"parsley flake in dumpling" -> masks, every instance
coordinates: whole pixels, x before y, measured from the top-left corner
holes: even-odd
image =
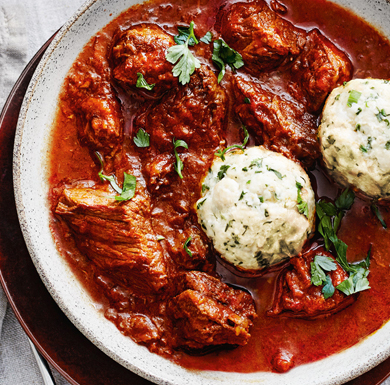
[[[309,178],[301,166],[282,155],[268,150],[262,147],[253,147],[243,151],[228,152],[224,161],[216,157],[202,186],[203,196],[197,203],[198,220],[216,249],[226,261],[244,270],[259,270],[278,263],[300,253],[304,244],[314,229],[315,217],[315,201]]]

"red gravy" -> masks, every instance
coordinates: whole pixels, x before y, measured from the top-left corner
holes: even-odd
[[[352,208],[343,219],[338,235],[349,247],[347,255],[350,261],[364,259],[371,244],[372,252],[369,280],[371,289],[361,293],[357,301],[347,308],[327,318],[308,320],[284,317],[266,317],[266,311],[271,307],[277,272],[270,273],[260,278],[249,278],[236,275],[217,260],[217,270],[223,281],[247,289],[255,300],[258,317],[251,331],[252,337],[246,346],[230,350],[223,350],[203,356],[190,356],[182,352],[169,358],[187,368],[203,370],[219,370],[233,372],[272,371],[271,358],[279,351],[293,353],[295,366],[320,359],[341,351],[355,344],[382,326],[390,317],[390,236],[371,212],[369,204],[357,197]],[[310,29],[316,27],[350,57],[354,67],[354,77],[390,78],[390,43],[371,26],[353,14],[325,0],[282,0],[289,10],[283,17],[300,27]],[[202,36],[210,29],[217,38],[218,34],[213,28],[216,21],[216,14],[221,4],[220,0],[177,1],[173,4],[160,0],[133,7],[122,14],[96,35],[100,44],[109,48],[112,37],[119,26],[123,29],[142,20],[159,24],[172,34],[177,34],[177,25],[195,22],[197,36]],[[54,188],[65,181],[79,180],[98,181],[99,167],[86,147],[80,147],[73,121],[66,118],[61,109],[66,108],[66,97],[61,102],[52,136],[50,184]],[[53,216],[52,230],[59,249],[74,269],[75,273],[88,289],[96,303],[96,308],[106,312],[110,305],[95,277],[97,268],[81,255],[64,225]],[[335,199],[340,191],[327,177],[318,164],[309,174],[317,198]],[[240,122],[230,115],[227,138],[228,144],[238,143]],[[77,60],[83,61],[90,57],[95,38],[91,38]],[[211,58],[211,46],[200,45],[195,48],[198,54]],[[131,131],[131,115],[136,105],[127,111],[126,130]],[[381,212],[385,220],[390,224],[390,210],[381,206]],[[229,72],[222,83],[229,95]],[[49,197],[54,205],[53,189]],[[313,247],[317,244],[314,238]]]

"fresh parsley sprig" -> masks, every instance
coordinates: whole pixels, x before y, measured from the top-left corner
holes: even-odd
[[[235,144],[228,147],[223,150],[219,150],[214,154],[219,157],[220,157],[222,161],[225,161],[225,155],[229,150],[236,149],[242,149],[240,150],[244,151],[244,149],[249,140],[249,134],[245,126],[242,126],[243,131],[245,136],[242,145]]]
[[[337,237],[337,231],[346,210],[350,209],[354,201],[355,195],[352,190],[346,189],[337,199],[334,204],[321,200],[316,203],[317,214],[320,220],[318,230],[323,237],[327,251],[333,245],[336,252],[336,260],[345,271],[349,274],[349,278],[338,285],[336,288],[345,294],[350,295],[370,288],[369,283],[367,278],[369,271],[371,247],[365,260],[357,264],[348,262],[346,257],[347,245]]]
[[[313,285],[317,286],[324,285],[322,289],[323,294],[325,299],[329,298],[333,295],[335,290],[330,276],[325,273],[336,270],[337,266],[333,259],[329,257],[320,255],[316,255],[311,263],[311,281]]]
[[[168,50],[166,56],[166,60],[172,64],[176,64],[173,68],[173,74],[175,77],[179,77],[179,82],[184,85],[190,82],[190,77],[194,72],[196,68],[200,68],[200,63],[198,59],[194,57],[189,47],[199,43],[195,35],[194,30],[195,25],[192,20],[189,28],[182,27],[178,27],[179,35],[174,37],[174,39],[177,45],[171,46]]]
[[[238,52],[231,48],[229,46],[223,39],[218,39],[213,42],[214,48],[212,56],[213,61],[220,70],[218,77],[218,83],[220,83],[224,76],[226,72],[226,65],[229,65],[233,71],[240,68],[245,65],[241,55]]]
[[[182,147],[186,149],[188,149],[188,146],[186,142],[182,140],[175,140],[175,138],[173,138],[174,152],[176,158],[176,162],[174,166],[175,169],[181,179],[183,179],[182,171],[184,166],[182,161],[177,151],[178,146],[179,147]]]
[[[108,176],[103,174],[103,161],[99,153],[95,152],[96,155],[101,165],[101,169],[98,174],[101,181],[108,181],[113,189],[120,195],[113,197],[118,201],[126,201],[131,199],[134,197],[136,188],[136,177],[125,172],[124,173],[124,177],[123,188],[120,188],[115,179],[113,175]]]
[[[150,143],[150,135],[141,128],[140,128],[133,140],[136,146],[140,148],[144,148],[149,147]]]
[[[154,88],[155,84],[148,84],[144,77],[142,73],[137,73],[137,78],[136,87],[139,88],[144,88],[150,91]]]

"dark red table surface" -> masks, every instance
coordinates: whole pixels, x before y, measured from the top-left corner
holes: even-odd
[[[112,360],[97,348],[77,330],[60,309],[47,291],[34,267],[23,239],[17,216],[13,192],[12,163],[14,136],[18,117],[23,98],[33,73],[48,45],[50,40],[41,49],[26,68],[13,89],[4,107],[0,120],[0,280],[2,285],[15,314],[25,331],[35,344],[41,353],[69,382],[75,385],[130,385],[148,385],[150,382],[134,374]],[[375,368],[358,378],[348,383],[348,385],[377,385],[390,375],[390,358]]]

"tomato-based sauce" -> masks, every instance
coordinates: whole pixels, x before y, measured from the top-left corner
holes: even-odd
[[[348,245],[347,257],[350,262],[363,260],[372,245],[369,280],[371,289],[361,292],[353,304],[337,313],[326,317],[312,320],[288,317],[283,314],[273,317],[266,315],[273,303],[276,281],[279,271],[271,272],[260,277],[251,277],[237,272],[216,257],[216,271],[224,282],[246,290],[251,294],[255,302],[257,317],[250,331],[251,337],[247,345],[232,349],[220,350],[201,356],[195,356],[179,351],[174,352],[162,351],[149,346],[150,351],[157,351],[186,368],[235,372],[274,371],[271,360],[276,354],[285,352],[294,356],[294,366],[318,360],[343,350],[357,343],[382,326],[390,317],[390,242],[389,231],[384,229],[371,210],[369,202],[356,198],[353,207],[346,213],[337,236]],[[299,0],[283,0],[288,12],[281,16],[290,21],[296,26],[307,30],[317,28],[348,56],[353,65],[353,78],[368,77],[390,79],[390,43],[379,32],[355,15],[327,1],[321,0],[306,2]],[[225,2],[221,0],[176,1],[172,3],[160,0],[155,0],[132,8],[122,14],[91,39],[78,58],[76,64],[91,63],[97,47],[103,55],[108,55],[112,45],[112,39],[119,29],[123,31],[135,24],[146,23],[155,23],[172,35],[177,35],[177,26],[188,25],[193,20],[196,26],[196,34],[200,37],[211,31],[216,39],[219,35],[217,13]],[[75,121],[72,117],[73,100],[63,91],[52,138],[49,181],[51,186],[50,200],[54,209],[58,199],[58,191],[63,185],[72,186],[77,181],[78,186],[90,187],[99,182],[99,173],[101,166],[88,147],[80,145]],[[135,301],[132,307],[126,303],[129,294],[125,288],[114,287],[96,264],[92,263],[78,248],[67,225],[53,214],[52,229],[58,247],[96,302],[96,306],[118,325],[119,320],[112,315],[119,312],[118,303],[124,303],[121,313],[122,319],[135,308],[141,314],[157,311],[158,304],[145,304]],[[140,107],[140,102],[132,100],[119,86],[115,89],[123,106],[125,140],[123,147],[127,155],[121,163],[121,169],[126,170],[129,166],[133,167],[134,175],[143,180],[138,154],[129,140],[133,137],[134,114]],[[240,143],[242,139],[241,122],[234,112],[235,99],[232,91],[231,80],[234,74],[229,69],[221,84],[229,98],[225,135],[226,145]],[[334,201],[341,191],[327,176],[319,161],[308,171],[317,199],[322,198]],[[206,63],[217,72],[211,61],[212,45],[201,44],[192,48],[202,63]],[[263,84],[279,84],[281,91],[285,90],[283,74],[273,73],[272,77],[260,76],[258,81]],[[385,206],[379,207],[385,221],[390,225],[390,210]],[[309,241],[313,249],[322,243],[318,233]],[[166,227],[166,222],[154,223],[155,228]],[[157,199],[162,211],[167,204]],[[255,145],[255,139],[251,136],[248,146]],[[199,186],[194,181],[193,190],[199,192]],[[81,71],[78,67],[73,67],[74,72]]]

